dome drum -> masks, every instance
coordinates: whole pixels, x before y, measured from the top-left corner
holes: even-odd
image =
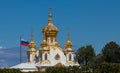
[[[44,35],[47,37],[56,37],[58,35],[56,33],[48,32]]]
[[[74,50],[64,50],[64,52],[66,55],[69,51],[70,52],[74,53]]]

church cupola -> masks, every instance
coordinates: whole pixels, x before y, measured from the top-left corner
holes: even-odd
[[[66,44],[65,42],[65,46],[66,50],[72,50],[71,47],[72,49],[72,44],[70,40],[70,33],[68,33],[68,38]]]
[[[29,45],[29,51],[35,51],[36,45],[36,43],[34,41],[34,35],[35,34],[31,33],[31,39]]]
[[[47,45],[46,39],[45,41],[44,39],[41,43],[41,47],[46,47]]]
[[[53,36],[57,35],[58,31],[59,31],[57,27],[53,25],[52,20],[52,15],[51,12],[48,16],[48,24],[42,29],[42,33],[45,33],[47,37],[48,35],[51,36],[49,35]]]
[[[66,56],[66,64],[69,65],[73,65],[74,63],[74,50],[72,48],[72,44],[70,40],[70,33],[68,33],[68,38],[66,43],[65,44],[65,48],[64,52]]]
[[[53,23],[52,21],[52,14],[51,11],[50,12],[48,16],[48,24],[42,29],[42,33],[44,34],[44,38],[48,44],[48,45],[55,45],[55,42],[57,41],[57,38],[56,37],[57,37],[57,34],[59,30],[58,29]],[[51,9],[50,9],[51,10]]]
[[[27,62],[30,63],[35,63],[35,56],[36,52],[35,47],[36,49],[36,43],[34,41],[34,35],[35,34],[31,33],[31,38],[28,48],[29,46],[29,50],[27,52],[27,59],[28,57]]]
[[[57,27],[55,26],[54,25],[52,21],[52,15],[51,10],[50,8],[50,13],[48,15],[48,24],[42,29],[42,33],[45,33],[47,37],[48,36],[56,36],[58,32],[59,31]]]

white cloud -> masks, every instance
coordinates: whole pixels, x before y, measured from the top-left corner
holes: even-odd
[[[0,49],[5,49],[7,47],[1,46],[0,45]]]
[[[15,53],[11,52],[9,52],[2,50],[1,52],[0,50],[0,55],[2,55],[2,57],[14,57],[12,56],[16,57],[19,56]]]

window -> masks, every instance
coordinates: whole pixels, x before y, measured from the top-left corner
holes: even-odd
[[[56,60],[59,60],[60,58],[61,57],[57,54],[55,57]]]
[[[43,60],[43,57],[41,56],[43,56],[41,52],[40,55],[40,59]]]
[[[51,38],[51,43],[53,43],[53,38]]]
[[[47,38],[47,42],[49,43],[49,38]]]
[[[69,61],[71,61],[72,57],[71,59],[71,54],[69,54]]]
[[[45,60],[47,60],[47,54],[45,54]]]

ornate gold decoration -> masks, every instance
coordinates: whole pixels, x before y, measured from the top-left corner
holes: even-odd
[[[68,38],[66,44],[65,42],[65,47],[66,47],[65,51],[73,51],[72,46],[72,44],[70,40],[70,33],[68,33]]]
[[[79,64],[77,60],[75,64]]]
[[[72,61],[67,61],[66,63],[67,65],[71,65],[75,63]]]
[[[35,42],[31,41],[29,45],[30,50],[31,48],[35,48],[36,46]]]
[[[29,51],[35,51],[36,45],[36,43],[34,41],[34,35],[35,34],[31,33],[31,40],[29,44]]]
[[[48,16],[48,22],[47,26],[46,26],[42,29],[42,33],[45,33],[45,36],[56,36],[58,32],[59,31],[57,27],[53,25],[52,20],[52,13],[50,12]],[[51,10],[51,9],[50,8],[50,10]]]
[[[43,40],[41,44],[42,48],[47,46],[47,44],[46,40]]]
[[[54,66],[59,67],[65,66],[61,63],[58,63]]]
[[[49,64],[52,63],[48,60],[42,60],[38,63],[41,64]]]
[[[66,49],[67,48],[71,48],[72,46],[72,44],[70,40],[70,33],[68,33],[68,39],[66,43],[65,44]]]
[[[47,46],[48,45],[45,39],[45,36],[43,37],[43,41],[41,42],[41,46],[42,48],[40,50],[48,50]],[[44,34],[45,35],[45,34]]]
[[[55,46],[59,47],[61,46],[57,43],[59,42],[55,42]]]

